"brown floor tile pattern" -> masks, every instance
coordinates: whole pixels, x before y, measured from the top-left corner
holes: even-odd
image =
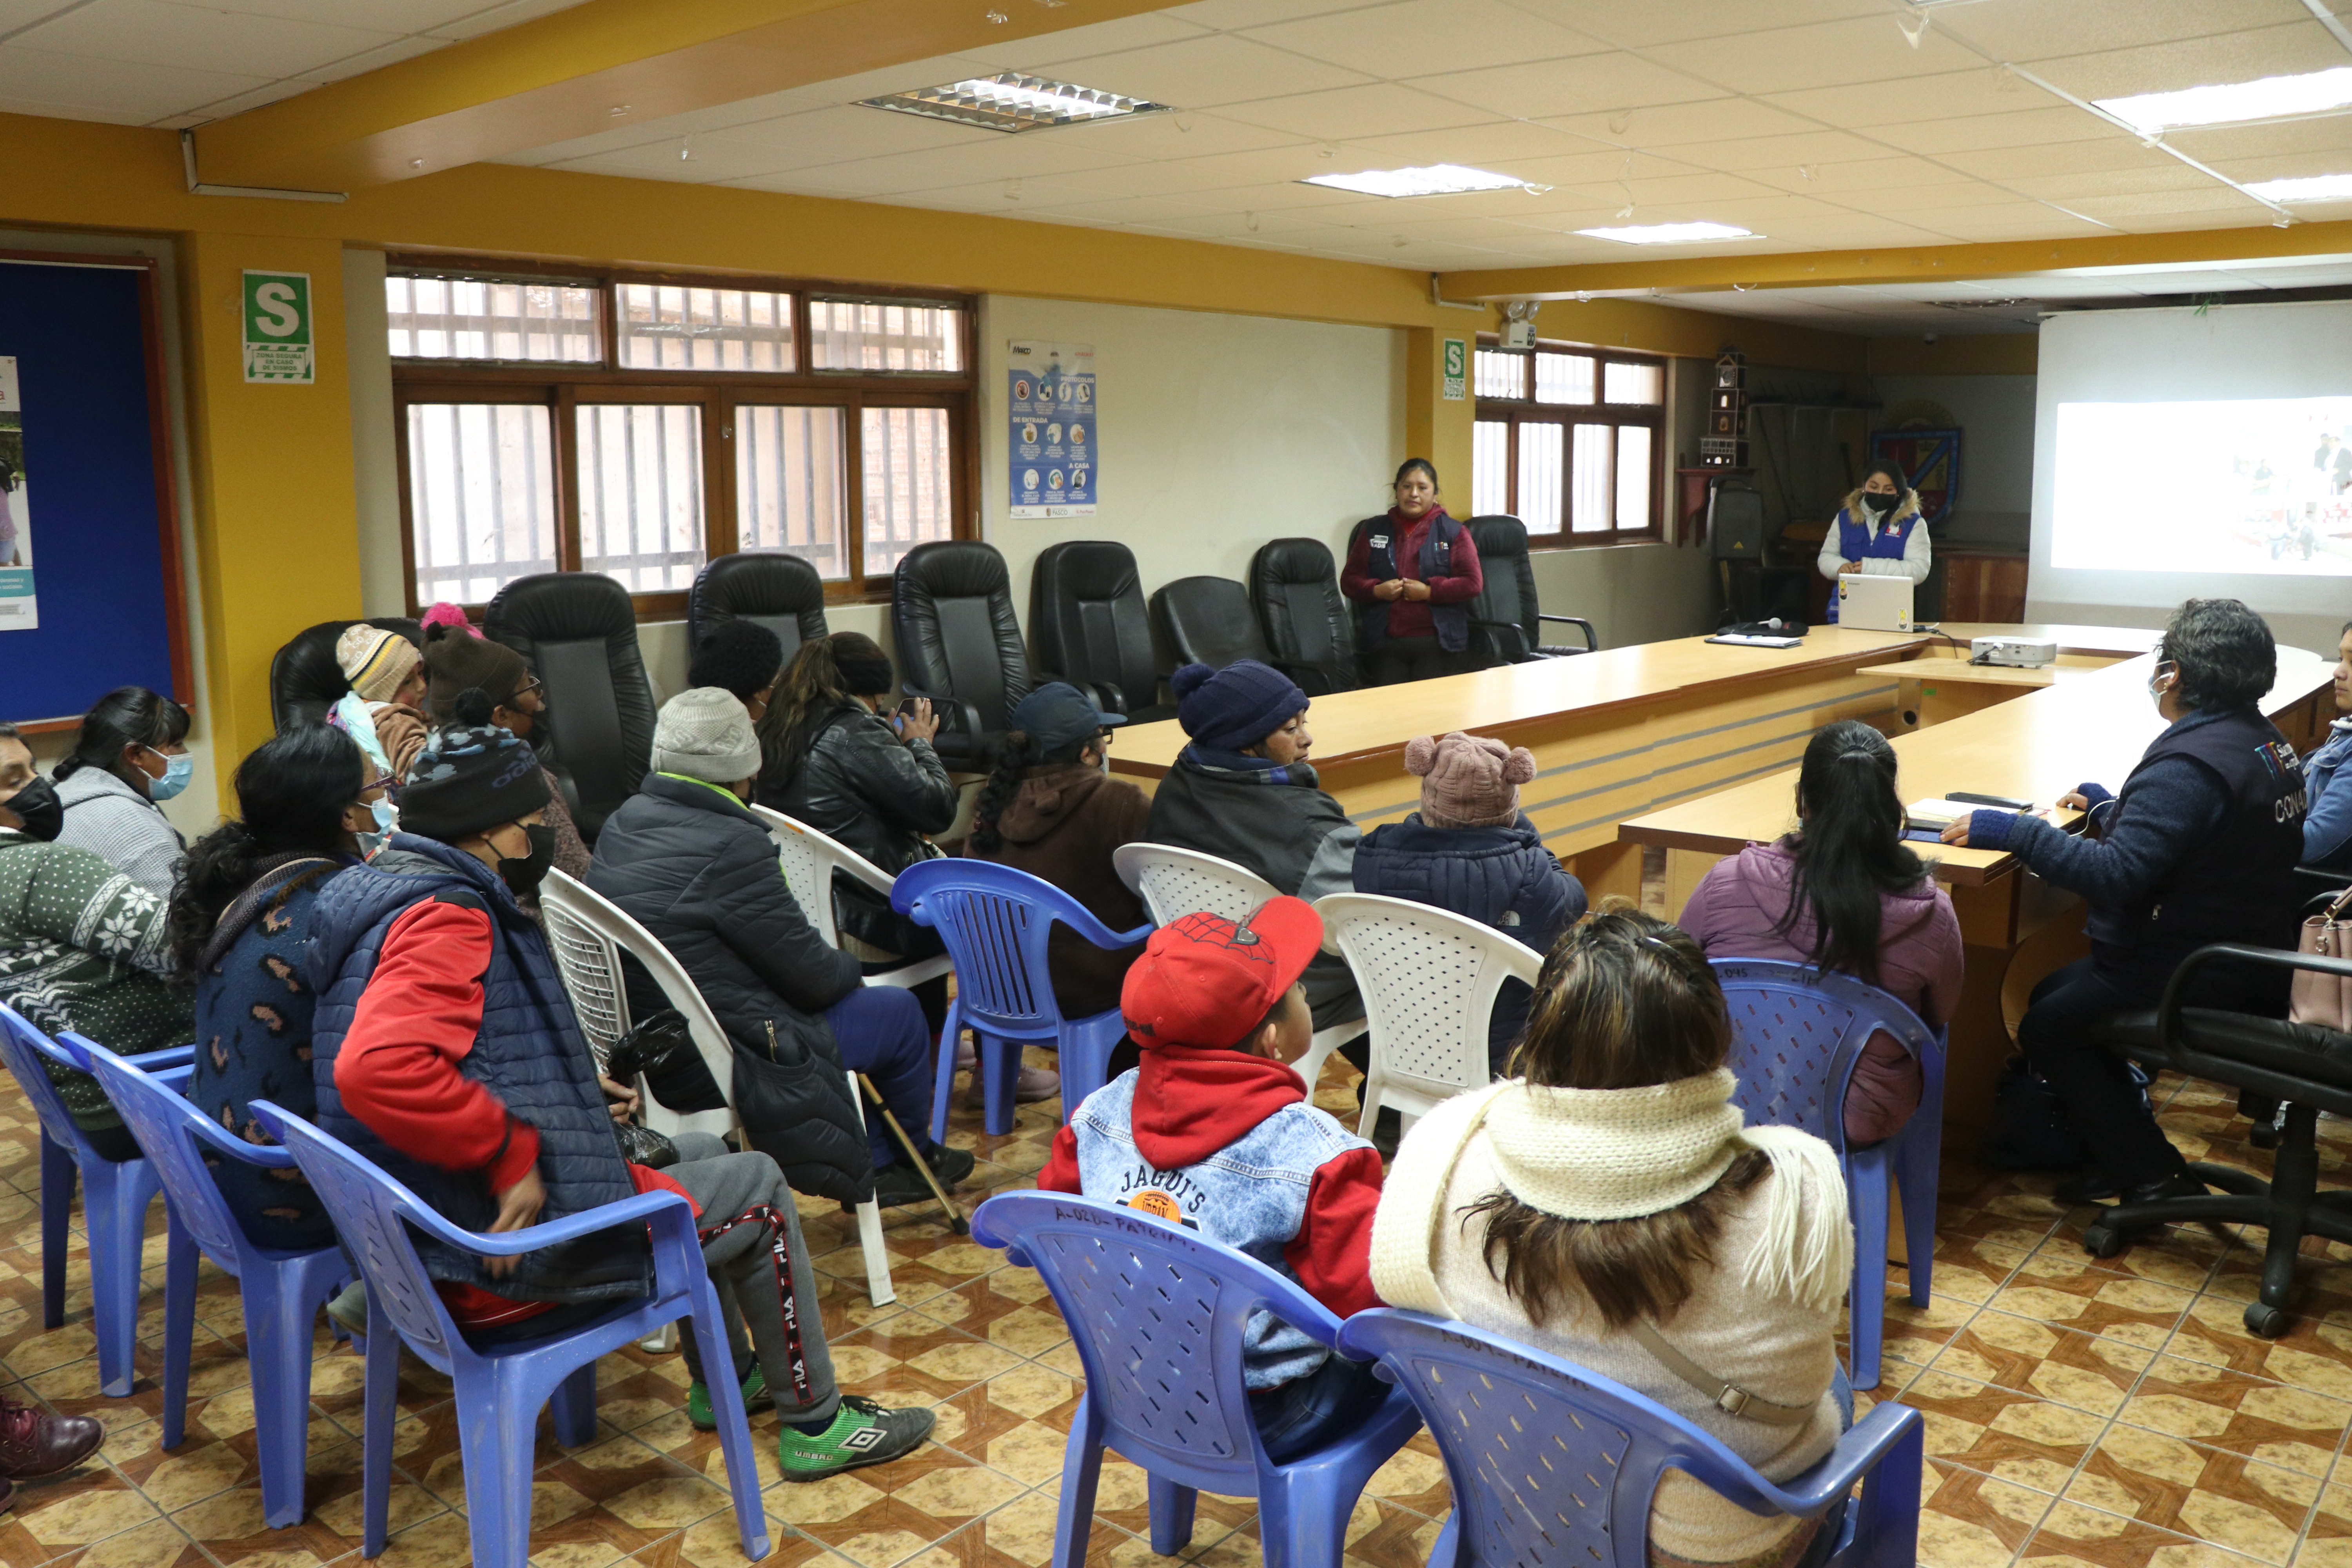
[[[2352,1568],[2352,1247],[2309,1243],[2296,1327],[2276,1342],[2248,1336],[2239,1316],[2258,1285],[2263,1236],[2211,1226],[2173,1230],[2112,1260],[2090,1260],[2078,1246],[2089,1212],[2055,1204],[2048,1179],[1990,1172],[1957,1154],[1946,1161],[1932,1304],[1889,1296],[1883,1383],[1862,1400],[1902,1399],[1927,1417],[1920,1562],[1934,1568]],[[934,1208],[910,1206],[885,1216],[898,1301],[870,1306],[853,1224],[832,1205],[807,1202],[803,1220],[824,1277],[824,1321],[845,1389],[937,1409],[936,1442],[904,1460],[810,1485],[784,1484],[774,1470],[772,1414],[753,1419],[776,1568],[1043,1568],[1051,1559],[1064,1447],[1082,1384],[1069,1337],[1034,1275],[950,1232]],[[360,1363],[321,1330],[315,1365],[307,1516],[277,1532],[261,1522],[251,1402],[236,1286],[205,1266],[186,1438],[173,1451],[160,1447],[162,1243],[150,1239],[138,1386],[127,1400],[97,1394],[86,1246],[76,1224],[64,1328],[40,1326],[37,1127],[12,1082],[0,1078],[0,1392],[107,1423],[100,1458],[63,1477],[25,1484],[0,1524],[0,1568],[359,1568]],[[683,1362],[631,1350],[600,1366],[598,1439],[567,1451],[542,1430],[534,1499],[533,1562],[546,1568],[739,1568],[741,1560],[717,1438],[688,1424]],[[388,1568],[457,1568],[468,1559],[455,1414],[446,1382],[411,1360],[402,1374]],[[1443,1468],[1423,1436],[1376,1477],[1347,1530],[1348,1568],[1422,1568],[1450,1504]],[[992,1139],[959,1103],[950,1141],[981,1157],[965,1198],[1029,1185],[1046,1157],[1058,1106],[1024,1106],[1010,1136]],[[2268,1173],[2225,1094],[2168,1078],[2157,1089],[2165,1126],[2191,1155]],[[1107,1461],[1087,1553],[1088,1568],[1153,1564],[1142,1472]],[[1246,1568],[1263,1560],[1250,1501],[1203,1496],[1184,1564]],[[2352,1167],[2352,1123],[2322,1122],[2324,1170]],[[1352,1074],[1335,1061],[1317,1100],[1352,1121]]]

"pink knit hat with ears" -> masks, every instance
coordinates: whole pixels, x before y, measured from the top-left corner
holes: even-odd
[[[1507,747],[1498,740],[1454,731],[1438,738],[1416,737],[1407,743],[1404,759],[1407,773],[1423,778],[1420,816],[1426,826],[1438,828],[1505,827],[1517,820],[1518,785],[1536,777],[1537,761],[1528,749]]]

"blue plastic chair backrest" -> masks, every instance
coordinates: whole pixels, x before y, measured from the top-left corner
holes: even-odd
[[[192,1124],[209,1126],[203,1113],[178,1091],[94,1042],[70,1033],[64,1037],[86,1054],[109,1099],[155,1169],[176,1216],[206,1254],[230,1272],[241,1274],[247,1248],[251,1246],[207,1167]]]
[[[1286,1278],[1238,1251],[1122,1205],[1057,1194],[1022,1192],[991,1197],[971,1217],[973,1237],[986,1246],[1008,1247],[1012,1260],[1038,1270],[1074,1338],[1090,1394],[1103,1408],[1108,1445],[1149,1469],[1157,1457],[1190,1471],[1255,1477],[1262,1451],[1243,1377],[1243,1336],[1253,1315],[1264,1309],[1327,1344],[1338,1332],[1339,1320]]]
[[[429,1205],[352,1148],[299,1118],[267,1101],[254,1101],[253,1110],[262,1124],[283,1142],[324,1205],[338,1235],[366,1277],[371,1311],[383,1311],[419,1356],[444,1373],[450,1373],[452,1346],[463,1345],[409,1235],[404,1213],[431,1214]]]
[[[17,1079],[49,1138],[68,1151],[79,1152],[81,1143],[78,1130],[58,1090],[42,1065],[45,1057],[69,1067],[71,1061],[39,1031],[12,1008],[0,1004],[0,1055]]]
[[[1670,1466],[1727,1493],[1747,1490],[1760,1477],[1717,1439],[1649,1398],[1603,1377],[1484,1330],[1417,1313],[1381,1308],[1354,1315],[1341,1331],[1340,1342],[1359,1354],[1378,1354],[1417,1406],[1447,1466],[1456,1516],[1459,1558],[1437,1568],[1646,1568],[1649,1510],[1662,1472]]]
[[[1782,1125],[1810,1132],[1844,1152],[1843,1101],[1853,1068],[1871,1036],[1884,1029],[1917,1059],[1934,1037],[1931,1030],[1903,1003],[1855,978],[1788,961],[1727,959],[1711,963],[1728,1005],[1733,1037],[1727,1064],[1738,1080],[1732,1100],[1750,1125]]]
[[[986,861],[940,858],[918,863],[898,875],[892,892],[892,905],[922,925],[937,929],[952,962],[962,1020],[977,1027],[1037,1032],[1056,1026],[1061,1017],[1047,972],[1046,950],[1052,926],[1057,920],[1084,931],[1100,928],[1090,913],[1070,895],[1028,872]]]

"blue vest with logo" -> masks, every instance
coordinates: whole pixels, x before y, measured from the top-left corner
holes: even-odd
[[[411,835],[395,833],[375,861],[347,870],[326,884],[311,911],[311,978],[318,995],[312,1038],[317,1125],[368,1157],[455,1225],[485,1231],[496,1217],[497,1203],[481,1173],[438,1168],[392,1148],[345,1107],[334,1085],[335,1064],[390,925],[415,904],[436,898],[488,910],[493,947],[483,978],[484,1016],[474,1047],[457,1066],[464,1078],[481,1084],[541,1135],[539,1173],[548,1193],[541,1220],[551,1221],[635,1195],[589,1051],[541,933],[499,878],[461,849]],[[564,1302],[619,1300],[647,1293],[652,1284],[651,1258],[642,1225],[629,1225],[522,1257],[514,1274],[494,1280],[477,1258],[417,1235],[418,1252],[431,1278],[479,1287],[515,1300]]]
[[[1905,514],[1905,500],[1898,500],[1894,518],[1881,525],[1874,539],[1865,520],[1858,519],[1850,508],[1841,508],[1836,520],[1841,558],[1851,561],[1883,559],[1900,561],[1905,556],[1911,530],[1925,525],[1916,509]],[[1837,624],[1839,599],[1833,585],[1825,608],[1827,623]]]
[[[2247,707],[2199,723],[2178,722],[2150,745],[2119,792],[2113,810],[2126,810],[2137,783],[2154,762],[2186,756],[2221,780],[2231,801],[2219,829],[2189,852],[2165,885],[2130,906],[2093,906],[2085,928],[2095,945],[2130,951],[2142,961],[2177,959],[2209,942],[2235,942],[2293,948],[2297,914],[2294,869],[2302,855],[2305,787],[2300,759],[2280,731],[2256,710]]]
[[[1334,1119],[1303,1100],[1286,1106],[1208,1159],[1174,1170],[1159,1169],[1137,1148],[1132,1131],[1133,1101],[1140,1069],[1131,1069],[1087,1099],[1072,1120],[1082,1191],[1088,1198],[1127,1205],[1237,1249],[1295,1280],[1283,1254],[1302,1226],[1316,1171],[1346,1150],[1370,1146],[1345,1131]],[[1250,1320],[1244,1339],[1244,1384],[1253,1390],[1275,1387],[1311,1373],[1329,1356],[1328,1349],[1263,1310]]]
[[[1462,533],[1462,525],[1440,509],[1434,511],[1416,560],[1416,573],[1421,582],[1454,574],[1453,555],[1454,542]],[[1368,573],[1375,581],[1384,582],[1403,575],[1396,563],[1396,548],[1403,534],[1391,515],[1367,519],[1357,526],[1369,533]],[[1430,602],[1426,604],[1440,647],[1448,652],[1461,652],[1467,647],[1468,605]],[[1360,645],[1367,647],[1388,634],[1391,605],[1373,599],[1356,604]]]

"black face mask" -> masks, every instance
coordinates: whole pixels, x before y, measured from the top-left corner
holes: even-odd
[[[540,824],[523,826],[531,851],[526,858],[502,858],[499,868],[500,876],[511,892],[519,899],[534,896],[551,866],[555,844],[555,831],[551,826]]]
[[[61,830],[63,807],[51,780],[47,776],[37,775],[14,796],[0,805],[16,816],[25,833],[31,837],[44,841],[53,841]]]
[[[1876,515],[1884,516],[1892,510],[1899,500],[1898,496],[1892,494],[1877,494],[1865,492],[1863,498],[1864,505]]]

